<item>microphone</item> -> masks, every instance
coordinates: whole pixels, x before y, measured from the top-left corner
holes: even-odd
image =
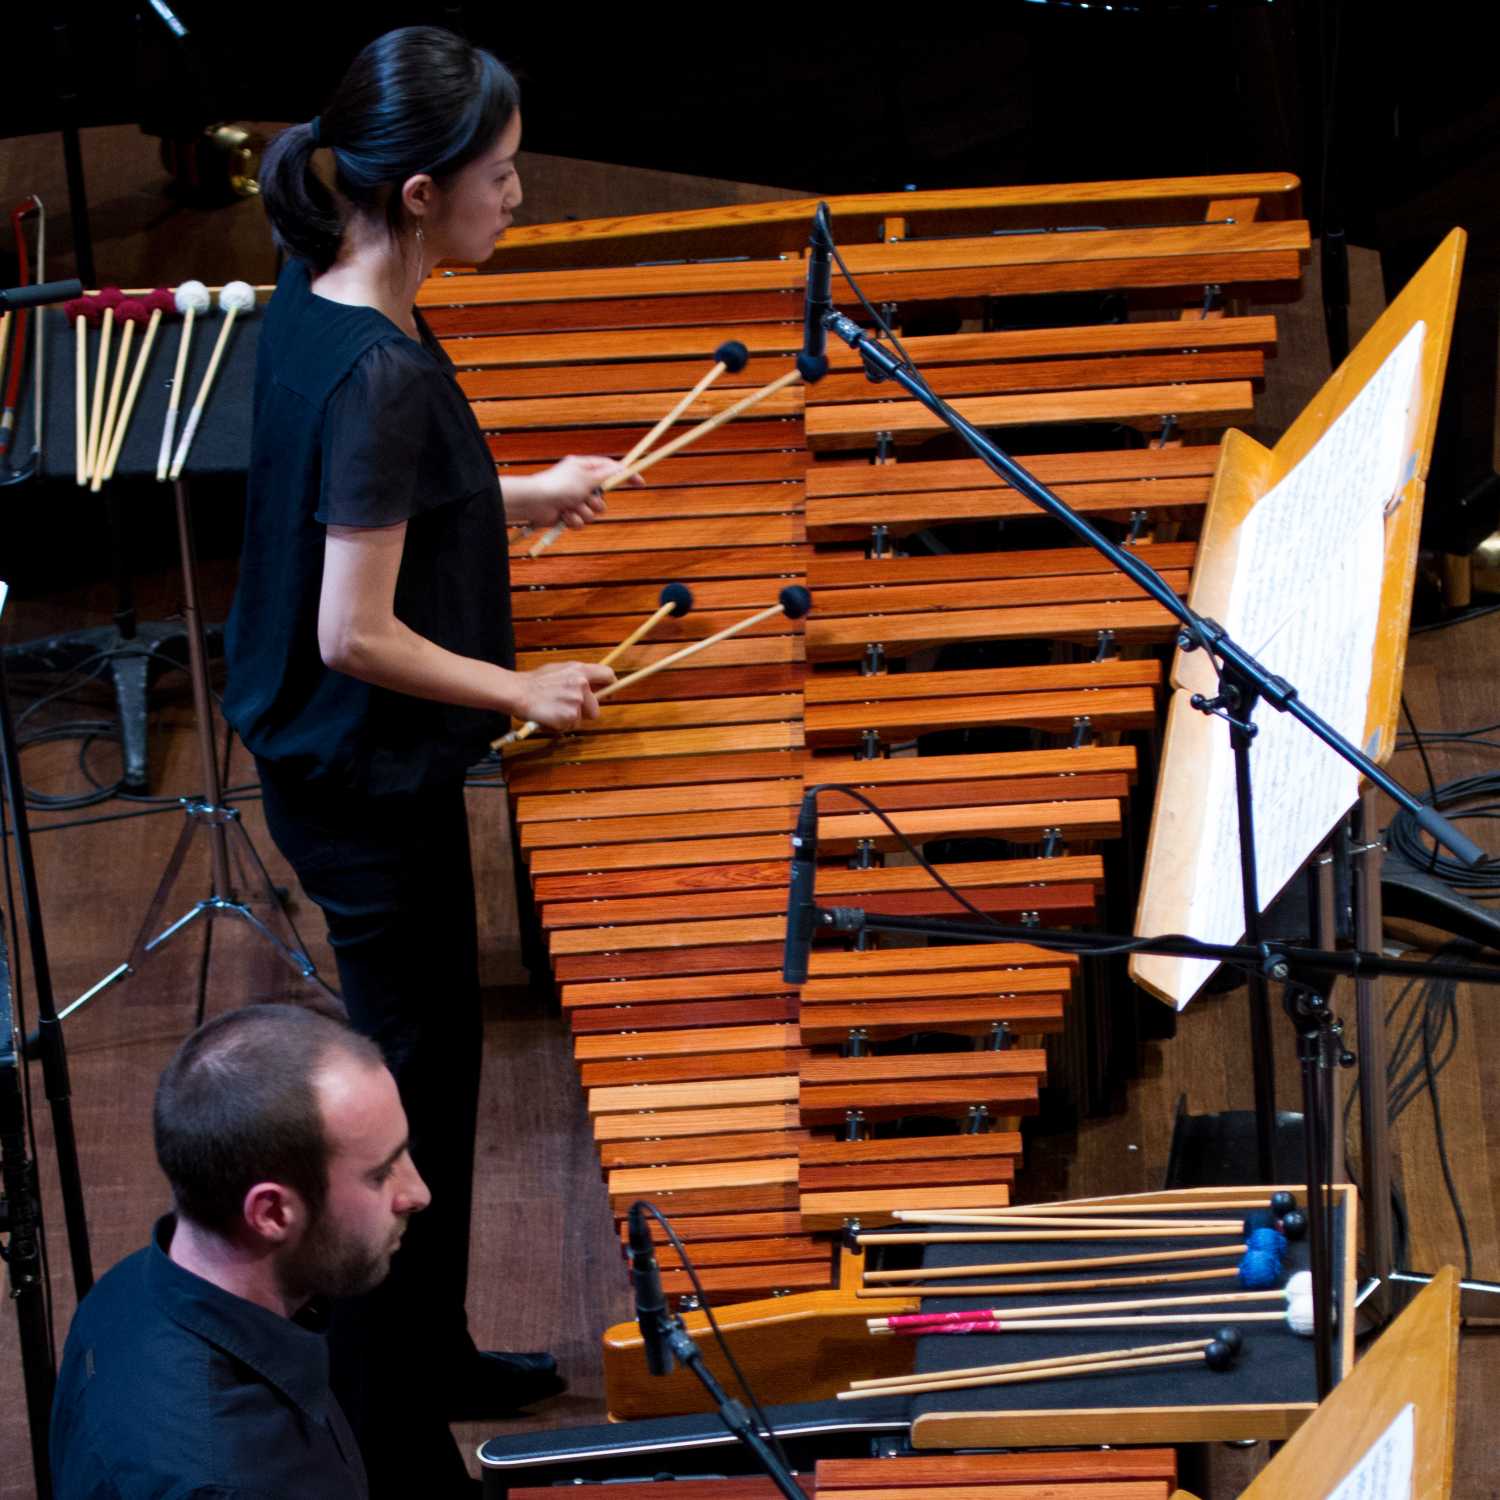
[[[76,299],[83,294],[82,282],[76,278],[57,282],[35,283],[8,289],[0,289],[0,310],[18,310]]]
[[[667,1312],[655,1251],[647,1219],[646,1204],[639,1200],[631,1205],[628,1214],[628,1238],[630,1273],[633,1284],[637,1319],[643,1341],[648,1372],[653,1375],[664,1375],[672,1372],[674,1361],[664,1326]]]
[[[814,900],[814,887],[817,846],[817,824],[816,793],[810,789],[804,795],[792,839],[793,855],[789,886],[782,978],[787,984],[799,986],[807,981],[809,953],[817,912]]]
[[[827,373],[829,366],[825,352],[826,336],[823,320],[832,307],[830,258],[832,247],[827,204],[820,202],[814,214],[809,241],[810,251],[807,270],[804,317],[804,345],[795,362],[805,384],[815,383]]]

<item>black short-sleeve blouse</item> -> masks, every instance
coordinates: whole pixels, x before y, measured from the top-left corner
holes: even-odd
[[[448,359],[418,315],[419,343],[373,308],[347,306],[312,294],[306,264],[292,260],[283,272],[266,312],[259,343],[245,536],[238,589],[226,632],[226,715],[250,751],[287,774],[333,789],[379,794],[412,790],[459,774],[505,725],[500,714],[433,702],[368,684],[324,666],[318,649],[317,626],[326,526],[407,526],[395,597],[395,614],[416,633],[454,653],[506,666],[513,664],[505,528],[494,462]]]

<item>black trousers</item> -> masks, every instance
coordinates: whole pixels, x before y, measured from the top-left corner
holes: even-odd
[[[432,1194],[431,1205],[412,1219],[386,1282],[374,1292],[336,1305],[330,1333],[331,1383],[363,1447],[373,1495],[442,1494],[465,1483],[465,1468],[447,1428],[444,1400],[474,1349],[464,1312],[483,1029],[479,993],[475,897],[462,778],[414,794],[367,798],[313,790],[260,762],[265,815],[273,839],[325,916],[350,1023],[379,1044],[397,1083],[409,1125],[411,1157]]]

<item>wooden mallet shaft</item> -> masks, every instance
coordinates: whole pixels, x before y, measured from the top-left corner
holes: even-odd
[[[1242,1256],[1249,1247],[1245,1242],[1226,1246],[1041,1261],[1013,1261],[964,1267],[867,1271],[863,1277],[866,1284],[917,1281],[990,1275],[1031,1274],[1056,1271],[1067,1272],[1097,1268],[1146,1265],[1213,1258]],[[860,1244],[899,1243],[927,1243],[926,1239],[901,1234],[886,1236],[867,1234],[860,1237]]]
[[[663,620],[678,611],[679,605],[674,601],[662,605],[600,660],[600,665],[612,665],[624,652],[637,643],[652,629]],[[540,727],[537,721],[528,720],[524,724],[493,741],[491,749],[500,749],[528,738]],[[603,695],[602,691],[596,697]]]
[[[91,473],[91,489],[96,493],[100,490],[121,402],[136,324],[132,317],[124,320],[123,332],[116,355],[114,373]]]
[[[976,1230],[960,1240],[949,1239],[935,1240],[930,1237],[912,1243],[1017,1242],[1049,1243],[1060,1242],[1159,1240],[1173,1238],[1223,1237],[1230,1234],[1241,1236],[1244,1229],[1239,1222],[1227,1227],[1168,1227],[1164,1225],[1145,1228],[1109,1229],[1092,1228],[1088,1229]],[[989,1221],[971,1218],[934,1219],[927,1222],[982,1225]],[[893,1236],[888,1242],[899,1243]]]
[[[98,455],[108,373],[108,361],[114,318],[114,305],[104,307],[96,368],[85,470],[84,484],[91,480]]]
[[[88,445],[87,327],[87,319],[80,310],[75,320],[75,369],[76,481],[79,486],[86,486],[89,480],[87,457]]]
[[[1192,1363],[1202,1359],[1201,1350],[1167,1355],[1111,1360],[1078,1361],[1071,1364],[1046,1367],[1032,1371],[1003,1374],[975,1375],[955,1371],[950,1379],[910,1383],[881,1390],[854,1390],[836,1393],[840,1401],[982,1387],[1125,1371],[1135,1369]]]
[[[636,461],[634,465],[617,473],[603,483],[600,488],[608,492],[648,469],[661,460],[677,452],[779,392],[800,378],[799,371],[792,369],[767,385],[752,392],[683,434],[655,449]]]
[[[779,603],[763,610],[704,639],[690,644],[622,678],[600,690],[595,696],[600,700],[652,676],[661,671],[772,618],[784,612],[784,606]]]
[[[159,453],[156,476],[159,482],[166,480],[171,461],[176,430],[176,424],[188,355],[195,319],[195,309],[190,303],[183,315],[183,325],[178,347]]]
[[[630,450],[621,461],[627,467],[646,453],[659,436],[687,410],[693,403],[728,367],[722,360],[715,363],[708,372]],[[567,528],[564,521],[559,520],[553,523],[528,551],[528,557],[536,558],[546,551],[559,539]]]
[[[1056,1369],[1123,1359],[1187,1353],[1201,1353],[1212,1342],[1209,1338],[1112,1350],[1050,1356],[1046,1358],[916,1374],[853,1380],[849,1389],[863,1391],[887,1391],[895,1387],[929,1384],[958,1376],[1003,1375],[1041,1369]]]
[[[1287,1301],[1289,1295],[1283,1288],[1230,1293],[1214,1293],[1132,1299],[1127,1302],[1091,1302],[1023,1308],[997,1308],[947,1313],[898,1315],[894,1317],[867,1319],[870,1332],[940,1332],[946,1326],[990,1319],[1002,1323],[1037,1319],[1112,1314],[1124,1315],[1145,1309],[1203,1307],[1209,1305],[1239,1305],[1272,1301]]]
[[[93,485],[96,490],[114,474],[145,371],[149,362],[154,343],[162,318],[162,310],[159,306],[152,312],[116,427],[113,432],[108,456],[102,474],[96,474]]]
[[[895,1290],[907,1295],[926,1297],[971,1297],[977,1295],[1048,1295],[1064,1291],[1080,1291],[1157,1286],[1228,1278],[1238,1276],[1238,1264],[1228,1264],[1218,1268],[1111,1278],[1103,1277],[1052,1280],[1036,1282],[992,1283],[961,1285],[946,1284],[936,1287],[917,1285],[894,1288],[860,1289],[856,1295],[867,1298],[889,1298]]]
[[[210,391],[222,360],[239,308],[232,306],[225,311],[224,319],[209,362],[187,420],[167,477],[173,480],[179,478],[186,461]]]

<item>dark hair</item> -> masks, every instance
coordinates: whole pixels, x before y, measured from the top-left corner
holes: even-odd
[[[379,1048],[342,1022],[311,1009],[289,1004],[255,1004],[215,1017],[187,1038],[163,1071],[155,1096],[153,1123],[157,1159],[170,1183],[178,1214],[206,1228],[225,1233],[238,1222],[245,1194],[257,1181],[277,1181],[297,1190],[315,1217],[323,1207],[327,1186],[327,1146],[314,1079],[332,1052],[341,1052],[371,1067],[383,1064]]]
[[[311,166],[312,153],[320,145],[333,151],[338,192],[357,212],[382,213],[393,232],[402,222],[401,183],[424,172],[440,183],[491,147],[519,107],[519,88],[513,74],[493,56],[440,27],[407,27],[383,34],[359,53],[317,121],[293,126],[277,136],[264,154],[259,174],[260,190],[277,244],[288,254],[325,270],[336,257],[345,224],[341,207]]]

